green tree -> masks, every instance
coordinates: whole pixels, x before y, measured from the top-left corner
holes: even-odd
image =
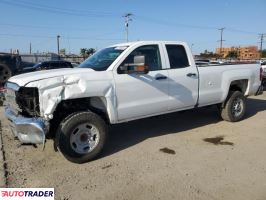
[[[80,55],[85,59],[86,58],[86,54],[87,50],[86,48],[81,48],[80,51]]]
[[[97,51],[93,48],[81,48],[80,50],[80,54],[84,59],[90,56],[96,52]]]
[[[209,59],[214,59],[219,58],[219,55],[215,53],[211,52],[209,52],[206,50],[205,49],[204,53],[200,53],[200,57],[202,58]]]
[[[89,56],[93,55],[96,51],[94,48],[89,48],[87,52],[87,53]]]
[[[60,49],[59,51],[60,55],[65,55],[66,53],[66,49],[64,48],[65,49]]]
[[[266,58],[266,49],[265,49],[261,51],[260,50],[261,56],[262,58]]]
[[[238,55],[237,51],[229,51],[227,55],[226,54],[226,58],[237,58],[238,56]]]

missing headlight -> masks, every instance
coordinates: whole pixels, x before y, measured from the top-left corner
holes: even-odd
[[[39,99],[38,88],[30,87],[21,87],[17,93],[16,99],[17,103],[21,109],[22,111],[22,115],[29,116],[39,116],[40,114],[39,103]]]

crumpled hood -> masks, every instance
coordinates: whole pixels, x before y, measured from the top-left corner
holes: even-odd
[[[23,74],[11,77],[8,81],[14,83],[15,83],[20,86],[24,86],[29,83],[35,81],[51,78],[56,77],[70,75],[86,73],[90,72],[94,72],[94,70],[87,68],[62,68],[60,69],[46,70],[28,73]]]

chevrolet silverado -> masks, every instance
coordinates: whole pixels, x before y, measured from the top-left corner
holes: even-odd
[[[221,118],[227,121],[234,122],[242,119],[246,110],[246,96],[262,94],[263,88],[261,84],[262,78],[262,71],[259,64],[224,65],[197,67],[187,43],[182,42],[160,41],[140,41],[110,46],[99,51],[80,64],[79,68],[49,70],[29,73],[11,77],[6,84],[6,103],[5,114],[9,121],[13,134],[23,143],[44,144],[47,137],[52,137],[55,141],[55,145],[67,160],[77,163],[83,163],[93,159],[101,152],[106,142],[109,125],[120,123],[162,114],[212,105],[217,105]]]

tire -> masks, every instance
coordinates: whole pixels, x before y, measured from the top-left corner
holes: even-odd
[[[226,99],[225,104],[222,108],[221,106],[221,116],[223,120],[231,122],[235,122],[239,121],[244,117],[246,110],[246,99],[242,92],[238,91],[230,91],[227,100]]]
[[[56,136],[56,144],[60,151],[66,159],[74,163],[80,163],[78,164],[84,163],[90,161],[94,159],[99,155],[103,148],[106,141],[107,136],[108,132],[107,126],[105,122],[101,117],[96,114],[92,112],[88,111],[89,112],[77,112],[70,115],[63,120],[60,125],[57,131]]]
[[[6,82],[12,75],[12,71],[11,70],[8,66],[4,64],[0,64],[0,86]]]

